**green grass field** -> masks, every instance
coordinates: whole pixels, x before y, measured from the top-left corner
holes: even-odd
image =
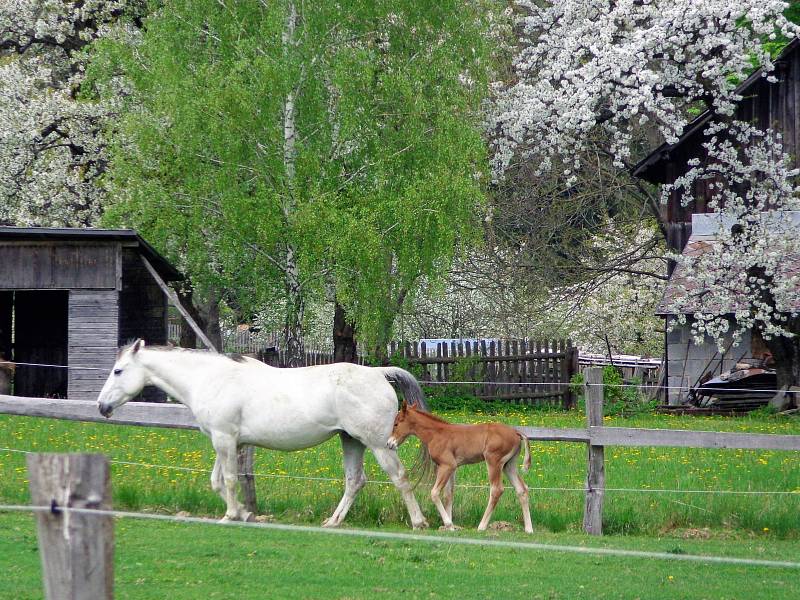
[[[121,598],[196,598],[201,585],[204,598],[308,597],[357,598],[376,595],[423,597],[493,597],[490,582],[502,582],[505,597],[554,598],[602,597],[615,598],[797,598],[796,572],[791,570],[680,563],[453,546],[420,547],[404,542],[356,540],[296,533],[228,530],[199,525],[175,525],[124,520],[117,523],[117,579]],[[511,523],[518,531],[489,533],[502,539],[523,539],[556,544],[606,544],[626,548],[792,560],[800,546],[800,472],[796,455],[791,452],[656,448],[608,448],[606,452],[607,488],[710,490],[788,491],[785,495],[745,495],[640,493],[607,491],[604,517],[605,537],[600,541],[581,534],[583,492],[532,489],[533,537],[523,535],[515,496],[509,487],[494,517]],[[209,441],[198,432],[65,422],[3,415],[0,419],[0,447],[28,451],[84,451],[105,453],[112,462],[113,504],[117,509],[221,517],[225,507],[207,483],[214,456]],[[293,454],[257,450],[256,464],[259,511],[279,522],[318,525],[335,507],[341,494],[341,452],[337,439],[318,447]],[[34,530],[30,515],[0,516],[0,566],[8,576],[0,584],[0,598],[41,598]],[[606,423],[620,426],[800,434],[800,420],[765,416],[700,418],[645,415],[629,418],[607,418]],[[526,477],[531,488],[583,488],[586,460],[583,444],[533,443],[533,467]],[[352,527],[407,531],[405,509],[393,486],[372,482],[362,491],[345,523]],[[487,498],[485,467],[476,465],[459,470],[455,507],[455,522],[465,528],[460,534],[473,537]],[[445,414],[450,420],[464,422],[498,420],[521,425],[581,427],[585,422],[583,414],[539,411],[510,407],[490,413],[460,411]],[[0,505],[29,502],[24,454],[0,449]],[[433,527],[440,525],[423,483],[416,492]],[[372,480],[385,483],[386,477],[367,453],[367,476]],[[410,465],[416,450],[409,443],[401,449],[404,461]],[[763,587],[763,595],[755,595],[745,585],[750,580]],[[30,595],[15,595],[10,590],[24,590]]]
[[[237,600],[323,598],[329,599],[422,598],[629,599],[784,599],[799,597],[800,585],[796,569],[682,562],[639,558],[581,555],[547,551],[498,548],[479,548],[450,544],[444,535],[437,544],[354,538],[327,535],[232,528],[209,525],[161,523],[123,519],[115,524],[115,598],[135,600],[193,600],[204,598]],[[30,515],[0,515],[0,600],[37,600],[43,597],[34,523]],[[740,540],[735,544],[718,540],[699,541],[633,537],[593,539],[570,534],[545,533],[537,534],[537,542],[555,544],[571,543],[663,552],[722,554],[780,560],[798,554],[800,543],[793,541]],[[492,538],[523,539],[523,534],[489,534]]]

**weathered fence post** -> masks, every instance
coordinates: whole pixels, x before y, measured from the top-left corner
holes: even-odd
[[[602,514],[605,484],[604,463],[604,446],[597,446],[590,443],[588,447],[588,463],[583,527],[586,532],[593,535],[602,535]],[[603,400],[604,392],[602,376],[603,368],[592,367],[585,370],[585,388],[586,408],[588,427],[603,425]]]
[[[238,456],[238,477],[243,496],[244,504],[247,511],[257,514],[257,500],[254,476],[253,472],[254,468],[254,447],[251,445],[243,445],[239,447]]]
[[[105,456],[98,454],[28,454],[27,459],[32,505],[51,508],[46,512],[36,512],[40,553],[42,561],[45,596],[48,600],[109,600],[113,598],[113,518],[109,515],[65,513],[62,508],[111,509],[109,463]]]

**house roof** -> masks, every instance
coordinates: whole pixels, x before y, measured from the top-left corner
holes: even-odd
[[[721,228],[730,226],[720,213],[692,214],[692,233],[683,251],[682,256],[696,257],[708,252],[719,242],[717,235]],[[665,316],[677,313],[672,307],[675,301],[701,291],[697,283],[689,280],[682,266],[678,265],[669,280],[656,310],[657,315]],[[800,312],[800,253],[784,257],[780,271],[776,276],[785,280],[797,276],[796,293],[786,306],[777,306],[779,312]],[[720,314],[733,314],[738,308],[746,306],[743,294],[738,301],[736,296],[720,299],[718,305],[714,307],[714,311]],[[700,299],[682,306],[680,313],[692,314],[700,308]],[[800,233],[800,211],[791,212],[793,223]],[[702,306],[707,309],[709,305],[706,301]]]
[[[644,179],[652,183],[665,183],[660,170],[661,163],[668,160],[671,152],[702,131],[708,123],[712,116],[710,111],[706,110],[687,125],[683,132],[674,144],[663,143],[642,159],[633,167],[632,174],[636,177]],[[763,68],[759,68],[740,84],[735,90],[736,95],[744,96],[763,79],[764,73]],[[785,46],[779,55],[773,62],[777,63],[785,59],[789,54],[800,46],[800,38],[795,38]]]
[[[134,230],[126,229],[65,228],[27,227],[15,227],[1,226],[0,231],[0,241],[53,241],[94,242],[122,242],[136,246],[141,254],[146,257],[163,279],[167,281],[175,281],[184,279],[182,274]]]

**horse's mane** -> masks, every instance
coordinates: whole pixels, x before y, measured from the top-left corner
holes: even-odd
[[[220,353],[210,352],[206,350],[184,348],[176,346],[166,345],[148,345],[144,347],[148,350],[153,350],[163,352],[177,352],[196,353],[205,356],[216,356],[229,359],[238,363],[243,363],[247,361],[247,357],[238,353]],[[119,349],[117,357],[119,358],[125,351],[132,347],[135,342],[135,340],[123,346]]]

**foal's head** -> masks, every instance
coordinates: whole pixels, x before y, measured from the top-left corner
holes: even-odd
[[[395,419],[392,432],[387,442],[387,446],[392,449],[395,449],[404,442],[409,435],[414,433],[413,422],[413,412],[417,411],[412,406],[410,409],[405,400],[404,400],[398,413]]]

